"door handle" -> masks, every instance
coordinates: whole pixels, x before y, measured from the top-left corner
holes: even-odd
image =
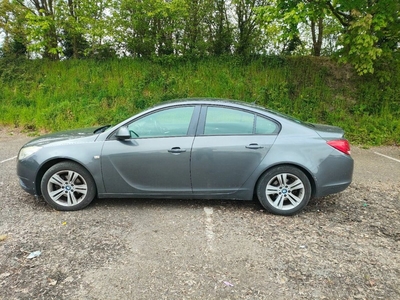
[[[174,147],[169,150],[167,151],[170,153],[178,154],[181,153],[186,152],[186,149],[182,149],[179,147]]]
[[[246,146],[244,146],[248,149],[261,149],[265,147],[259,145],[256,143],[252,143],[250,144]]]

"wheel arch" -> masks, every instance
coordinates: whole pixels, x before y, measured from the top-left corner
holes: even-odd
[[[37,174],[36,178],[35,183],[37,194],[38,196],[42,195],[41,186],[41,182],[44,175],[47,171],[48,170],[55,165],[62,162],[71,162],[77,164],[83,168],[89,173],[93,180],[96,186],[96,196],[97,194],[97,184],[92,174],[84,165],[77,161],[72,159],[66,158],[56,158],[51,160],[50,160],[43,164],[40,168]]]
[[[302,171],[307,177],[310,183],[311,187],[311,199],[315,196],[316,190],[316,184],[315,180],[310,171],[303,167],[303,166],[293,163],[279,163],[270,166],[261,173],[256,181],[256,182],[253,188],[253,195],[256,196],[257,192],[257,187],[263,175],[272,169],[279,167],[286,166],[294,167]]]

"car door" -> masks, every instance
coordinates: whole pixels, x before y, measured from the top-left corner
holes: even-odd
[[[259,116],[252,112],[224,107],[212,106],[202,108],[198,131],[193,145],[192,152],[191,168],[192,172],[192,182],[194,194],[210,194],[233,193],[239,190],[261,162],[274,142],[281,126],[272,120]]]
[[[192,106],[180,106],[153,112],[133,121],[127,125],[132,137],[124,140],[119,140],[113,136],[104,143],[101,159],[104,182],[107,194],[149,195],[161,195],[166,196],[170,195],[191,193],[190,168],[190,154],[194,136],[194,132],[199,110]]]

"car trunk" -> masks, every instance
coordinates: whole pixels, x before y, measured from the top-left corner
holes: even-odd
[[[332,139],[339,139],[344,138],[344,131],[342,128],[335,126],[326,125],[320,124],[311,124],[313,128],[321,137],[322,138],[327,140]]]

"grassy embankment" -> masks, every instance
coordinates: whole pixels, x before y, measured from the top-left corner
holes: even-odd
[[[262,105],[292,115],[305,121],[325,123],[344,127],[347,138],[354,144],[374,145],[387,144],[400,144],[400,81],[398,77],[400,66],[382,67],[382,71],[377,70],[377,75],[361,77],[355,76],[347,66],[339,65],[323,58],[298,57],[294,58],[267,57],[246,63],[234,58],[218,59],[214,58],[196,61],[178,61],[159,63],[128,59],[101,61],[88,60],[53,62],[39,60],[35,61],[16,61],[10,64],[0,60],[0,124],[22,127],[29,131],[45,130],[50,131],[102,124],[114,124],[143,109],[169,99],[188,97],[215,97],[237,99]]]

